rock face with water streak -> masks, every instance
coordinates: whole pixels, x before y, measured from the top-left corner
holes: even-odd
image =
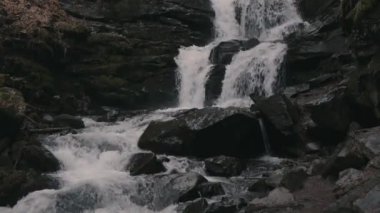
[[[250,113],[246,110],[236,109],[207,108],[205,109],[193,109],[177,116],[174,120],[153,122],[147,128],[139,140],[138,144],[140,148],[149,150],[157,153],[161,153],[188,156],[201,156],[205,157],[212,156],[223,155],[243,157],[253,157],[264,152],[264,146],[261,133],[260,126],[257,119]]]

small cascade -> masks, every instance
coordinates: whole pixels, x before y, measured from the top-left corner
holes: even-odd
[[[252,49],[246,51],[242,51],[235,55],[230,65],[226,66],[226,74],[223,82],[222,93],[217,102],[218,106],[227,107],[227,106],[248,107],[251,103],[249,96],[250,94],[254,93],[258,95],[268,96],[274,93],[274,86],[276,83],[278,74],[280,70],[287,48],[286,44],[277,42],[277,43],[264,42]]]
[[[271,147],[269,140],[269,138],[262,118],[260,118],[258,119],[262,135],[262,137],[264,145],[265,151],[267,155],[271,155],[272,154]]]

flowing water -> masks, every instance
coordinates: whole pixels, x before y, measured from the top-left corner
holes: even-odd
[[[137,146],[138,139],[150,122],[156,120],[168,120],[176,110],[195,107],[202,108],[205,100],[205,85],[212,65],[209,61],[209,54],[220,42],[235,39],[243,40],[254,37],[258,38],[262,43],[251,49],[237,53],[227,67],[221,95],[217,103],[220,106],[236,106],[245,107],[250,104],[248,95],[255,92],[266,96],[274,93],[277,80],[286,51],[287,45],[281,41],[286,35],[296,30],[298,25],[302,22],[295,9],[293,0],[211,0],[215,13],[215,40],[205,47],[190,46],[181,48],[175,60],[178,65],[179,91],[179,105],[177,109],[156,111],[128,118],[123,121],[112,123],[106,123],[96,122],[90,119],[85,119],[86,128],[78,133],[51,135],[43,138],[44,144],[60,161],[63,169],[52,175],[60,181],[61,187],[57,190],[44,190],[31,193],[20,201],[12,208],[0,208],[0,212],[11,213],[44,213],[85,212],[107,213],[136,212],[152,212],[148,208],[137,205],[130,201],[130,196],[137,192],[139,183],[144,182],[144,176],[138,177],[133,177],[123,170],[132,154],[141,151]],[[191,160],[185,158],[169,157],[170,161],[165,164],[169,172],[174,169],[181,172],[194,171],[204,174],[202,166],[190,167]],[[176,206],[170,206],[161,212],[173,212]]]

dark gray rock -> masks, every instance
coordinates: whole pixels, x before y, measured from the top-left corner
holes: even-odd
[[[53,124],[56,125],[60,126],[69,127],[75,129],[80,129],[85,127],[84,123],[81,118],[70,115],[64,114],[56,116],[54,118]]]
[[[200,175],[196,173],[188,173],[184,174],[170,174],[158,175],[151,177],[147,177],[141,185],[142,186],[137,187],[138,191],[132,192],[131,197],[131,201],[139,205],[147,205],[150,209],[157,210],[162,210],[168,206],[176,203],[190,201],[196,199],[200,197],[199,188],[202,184],[207,183],[206,179]]]
[[[297,126],[299,121],[299,113],[297,108],[286,96],[282,95],[274,95],[267,98],[251,96],[255,103],[252,107],[252,109],[261,111],[264,121],[272,151],[276,154],[281,155],[293,155],[297,153],[297,150],[300,150],[301,133],[297,130]]]
[[[237,158],[222,156],[218,156],[220,157],[215,157],[206,159],[205,162],[205,169],[207,174],[214,176],[221,176],[226,177],[237,176],[241,174],[245,167],[243,163],[238,159]]]
[[[18,200],[30,193],[34,191],[46,189],[58,189],[58,182],[50,177],[42,175],[40,175],[33,171],[6,170],[1,169],[0,172],[0,206],[12,206],[16,204]]]
[[[17,166],[18,169],[29,169],[31,168],[39,172],[55,172],[59,170],[60,168],[60,163],[56,157],[48,150],[41,145],[42,144],[38,144],[34,145],[32,144],[30,145],[26,145],[21,148],[20,155]]]
[[[129,171],[132,176],[144,174],[152,174],[156,173],[165,172],[166,168],[163,166],[162,162],[159,161],[154,153],[137,153],[132,156],[129,161],[128,165],[126,166],[126,170]]]
[[[145,131],[138,141],[138,146],[143,149],[147,149],[156,153],[162,153],[178,155],[190,155],[206,157],[222,155],[243,157],[254,156],[263,152],[264,148],[261,137],[261,132],[259,124],[253,114],[244,109],[230,108],[226,109],[216,108],[207,108],[203,109],[196,109],[190,110],[179,115],[175,119],[168,121],[152,122]]]

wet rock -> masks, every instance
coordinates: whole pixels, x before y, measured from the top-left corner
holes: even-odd
[[[230,64],[231,61],[233,56],[241,50],[247,50],[252,48],[256,46],[260,43],[258,40],[254,38],[246,41],[237,40],[225,41],[220,43],[211,51],[210,56],[209,58],[211,63],[215,64],[226,65]]]
[[[137,153],[132,156],[129,161],[128,165],[126,166],[126,170],[129,171],[132,176],[144,174],[152,174],[157,173],[164,172],[167,170],[166,169],[163,165],[157,158],[155,154],[151,153]]]
[[[20,169],[27,169],[31,168],[39,172],[55,172],[59,170],[60,168],[60,164],[58,160],[50,151],[45,148],[40,144],[36,144],[38,145],[26,145],[22,147],[20,153],[20,157],[18,160],[17,168]]]
[[[55,207],[57,213],[74,212],[81,212],[95,209],[97,204],[102,201],[102,196],[99,192],[99,189],[93,185],[88,184],[84,184],[74,188],[69,189],[62,191],[57,194],[57,201]]]
[[[256,199],[255,199],[250,203],[252,204],[259,208],[269,207],[284,206],[290,206],[295,204],[295,200],[293,196],[287,189],[283,188],[277,188],[270,192],[267,197]]]
[[[220,176],[225,177],[238,176],[244,170],[244,166],[242,162],[238,159],[237,158],[222,156],[218,156],[220,157],[215,157],[206,159],[205,162],[205,169],[207,174],[214,176]]]
[[[143,149],[147,149],[156,153],[161,153],[179,155],[190,155],[206,157],[222,155],[243,157],[254,156],[263,152],[264,148],[261,137],[261,132],[259,124],[254,115],[246,110],[234,108],[220,109],[222,108],[206,108],[204,109],[198,109],[190,110],[179,115],[175,119],[168,121],[160,121],[151,123],[140,138],[138,142],[138,146]]]
[[[300,84],[298,85],[286,87],[283,92],[283,93],[286,97],[291,98],[296,97],[298,94],[309,91],[310,89],[310,85],[308,84]]]
[[[204,183],[198,186],[197,189],[198,194],[202,197],[206,198],[210,198],[214,196],[224,195],[225,193],[224,189],[221,183],[215,182],[207,182],[209,183]]]
[[[335,192],[339,197],[344,194],[351,190],[360,184],[365,181],[365,176],[362,171],[355,169],[348,169],[339,173],[339,178],[336,184]]]
[[[147,177],[141,185],[142,186],[137,187],[138,191],[131,193],[131,201],[139,205],[148,205],[149,208],[155,210],[162,210],[168,206],[176,203],[190,201],[196,199],[200,197],[199,188],[202,184],[207,183],[207,180],[202,176],[196,173],[189,173],[183,174],[177,173],[179,174],[171,174],[157,175],[153,177]]]
[[[81,118],[65,114],[63,114],[55,117],[53,122],[55,125],[69,127],[76,129],[80,129],[85,127],[84,123]]]
[[[18,200],[25,196],[31,192],[39,190],[48,189],[58,189],[58,182],[47,176],[40,175],[33,171],[6,170],[0,170],[0,206],[12,206],[16,204]]]
[[[297,127],[296,126],[298,122],[299,116],[298,110],[286,96],[282,95],[275,95],[268,98],[257,97],[251,96],[255,104],[251,107],[258,110],[262,113],[264,119],[267,132],[272,151],[276,154],[283,155],[290,154],[294,154],[299,147],[300,137],[297,131]]]
[[[379,212],[380,210],[380,185],[377,185],[376,187],[369,192],[368,192],[366,196],[362,198],[357,200],[354,202],[354,206],[358,208],[360,212],[366,213]]]
[[[252,48],[256,46],[261,42],[254,38],[246,41],[236,40],[226,41],[222,42],[213,49],[212,50],[209,57],[210,62],[214,65],[209,73],[209,76],[206,82],[205,88],[206,96],[206,105],[212,105],[214,102],[220,95],[222,91],[223,82],[225,75],[226,67],[232,60],[233,56],[237,53],[242,50],[247,50]]]
[[[233,56],[238,52],[240,51],[242,42],[238,40],[231,40],[233,41],[228,41],[222,42],[211,51],[210,56],[209,58],[211,63],[216,64],[228,65],[231,61]]]
[[[185,202],[187,203],[180,204],[176,210],[177,212],[182,213],[188,213],[199,212],[203,212],[207,209],[208,205],[208,204],[207,200],[203,198],[200,198],[193,201]]]

